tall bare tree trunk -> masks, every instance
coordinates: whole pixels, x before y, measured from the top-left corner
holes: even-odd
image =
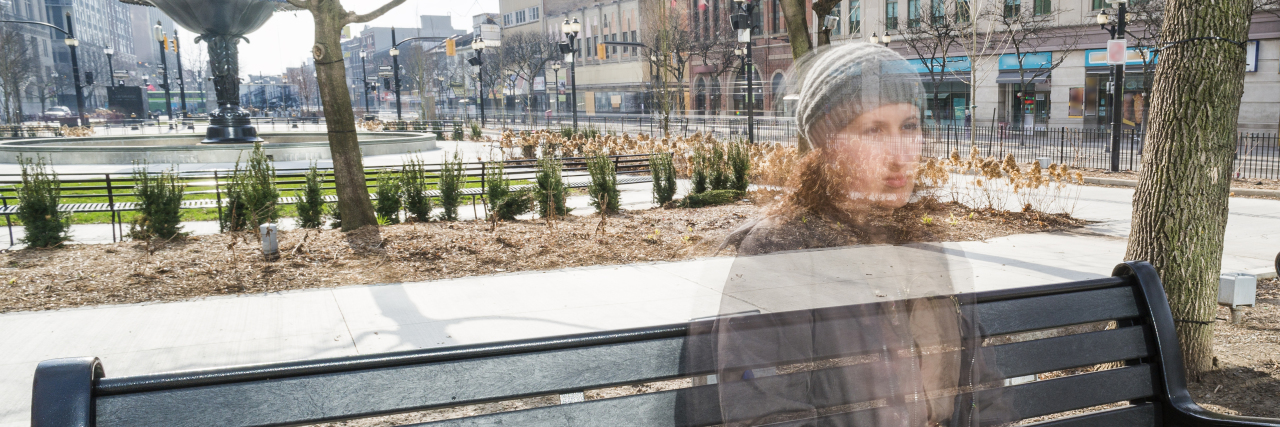
[[[350,94],[347,90],[345,70],[340,43],[341,28],[351,23],[367,22],[385,13],[406,0],[393,0],[374,11],[364,15],[358,15],[345,9],[339,0],[289,0],[290,4],[311,11],[315,28],[315,42],[312,53],[315,60],[318,87],[324,111],[334,170],[334,175],[339,206],[342,216],[342,231],[349,231],[377,223],[366,185],[362,157],[357,137]]]
[[[809,11],[806,0],[780,0],[793,57],[797,60],[812,50],[813,46],[809,34],[809,28],[807,19]],[[802,134],[798,134],[797,147],[800,154],[810,152],[810,145]]]
[[[1229,190],[1245,64],[1245,48],[1231,41],[1247,41],[1251,7],[1251,0],[1169,0],[1162,31],[1164,44],[1175,43],[1161,52],[1154,79],[1148,143],[1142,161],[1142,172],[1134,197],[1132,229],[1125,259],[1150,261],[1163,278],[1190,380],[1195,381],[1212,367],[1212,329],[1216,314],[1216,297],[1228,211]]]

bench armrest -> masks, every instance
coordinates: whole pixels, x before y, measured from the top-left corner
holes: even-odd
[[[1210,411],[1190,401],[1188,396],[1187,401],[1172,405],[1172,411],[1176,412],[1178,425],[1214,427],[1280,427],[1280,419],[1276,419],[1228,415]]]
[[[92,395],[94,383],[105,375],[98,357],[83,357],[46,360],[39,364],[34,375],[31,416],[31,427],[86,427],[94,425],[94,415]]]

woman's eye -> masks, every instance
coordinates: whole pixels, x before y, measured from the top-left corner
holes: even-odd
[[[882,132],[881,128],[877,126],[870,126],[872,127],[868,127],[863,130],[863,134],[872,135],[877,134]]]
[[[907,122],[902,125],[902,129],[905,130],[915,130],[919,128],[919,123],[917,122]]]

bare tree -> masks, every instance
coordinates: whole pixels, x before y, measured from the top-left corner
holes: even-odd
[[[670,116],[675,111],[687,111],[685,74],[692,57],[701,52],[705,53],[712,49],[712,44],[698,38],[690,21],[690,14],[686,7],[678,5],[669,5],[663,1],[642,2],[643,28],[641,32],[642,42],[646,49],[643,60],[648,64],[652,98],[650,102],[651,108],[662,116],[662,128],[665,133],[669,131]]]
[[[302,103],[301,109],[304,113],[312,106],[312,102],[319,96],[318,85],[314,65],[310,65],[304,61],[296,70],[290,79],[296,83]]]
[[[1049,2],[1044,9],[1023,9],[1020,4],[1007,3],[1002,7],[987,9],[985,15],[1003,33],[1007,52],[1013,53],[1018,66],[1019,89],[1025,92],[1037,79],[1047,79],[1051,72],[1063,63],[1068,53],[1075,50],[1083,35],[1081,30],[1086,27],[1075,25],[1063,25],[1059,21],[1066,11]],[[1031,58],[1031,54],[1050,50],[1065,52],[1045,62]],[[1042,3],[1034,3],[1036,8]]]
[[[956,71],[952,62],[947,60],[953,50],[959,49],[961,27],[955,24],[956,3],[934,0],[930,5],[930,13],[922,15],[918,21],[913,21],[900,30],[899,40],[906,46],[909,53],[920,59],[920,63],[926,70],[933,93],[937,94],[949,74]],[[937,99],[929,97],[929,110],[937,110],[946,107],[937,105]]]
[[[9,123],[21,123],[23,119],[22,98],[29,84],[33,81],[37,68],[37,61],[33,54],[31,45],[21,32],[14,29],[9,25],[2,25],[0,29],[0,106],[2,110],[1,119]]]
[[[345,9],[339,0],[287,0],[290,5],[310,12],[313,18],[315,30],[315,42],[312,51],[316,66],[318,85],[325,115],[336,184],[339,208],[343,216],[342,231],[350,231],[377,223],[366,185],[362,156],[357,138],[350,94],[346,85],[347,80],[340,42],[342,29],[348,24],[369,22],[402,3],[406,0],[391,0],[368,14],[359,14]]]
[[[953,24],[957,29],[954,33],[957,38],[957,44],[970,61],[970,70],[969,74],[953,73],[956,78],[969,85],[970,91],[968,100],[970,104],[966,109],[976,125],[977,112],[972,110],[976,103],[976,89],[978,84],[986,80],[997,67],[991,66],[993,61],[998,61],[999,55],[1007,51],[1010,35],[1009,31],[1003,31],[996,21],[984,18],[992,15],[993,8],[1003,13],[1004,0],[957,0],[954,11]],[[970,132],[971,145],[976,145],[976,132]]]
[[[555,39],[545,33],[538,31],[521,31],[504,35],[501,49],[501,57],[504,65],[503,69],[509,72],[519,80],[524,80],[525,90],[522,97],[526,115],[531,113],[530,98],[533,93],[533,81],[536,76],[545,76],[545,65],[554,59],[553,52],[558,52]]]

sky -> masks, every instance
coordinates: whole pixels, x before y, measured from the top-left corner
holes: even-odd
[[[314,38],[314,27],[311,15],[305,11],[276,13],[263,27],[247,36],[251,43],[239,45],[241,75],[257,74],[278,75],[283,73],[286,67],[297,67],[310,57]],[[419,15],[451,15],[454,29],[471,29],[472,16],[483,12],[497,13],[499,0],[409,0],[381,17],[366,24],[352,24],[352,33],[356,34],[366,25],[378,27],[417,28],[420,24]],[[358,13],[366,13],[384,4],[386,0],[342,0],[345,7]]]

